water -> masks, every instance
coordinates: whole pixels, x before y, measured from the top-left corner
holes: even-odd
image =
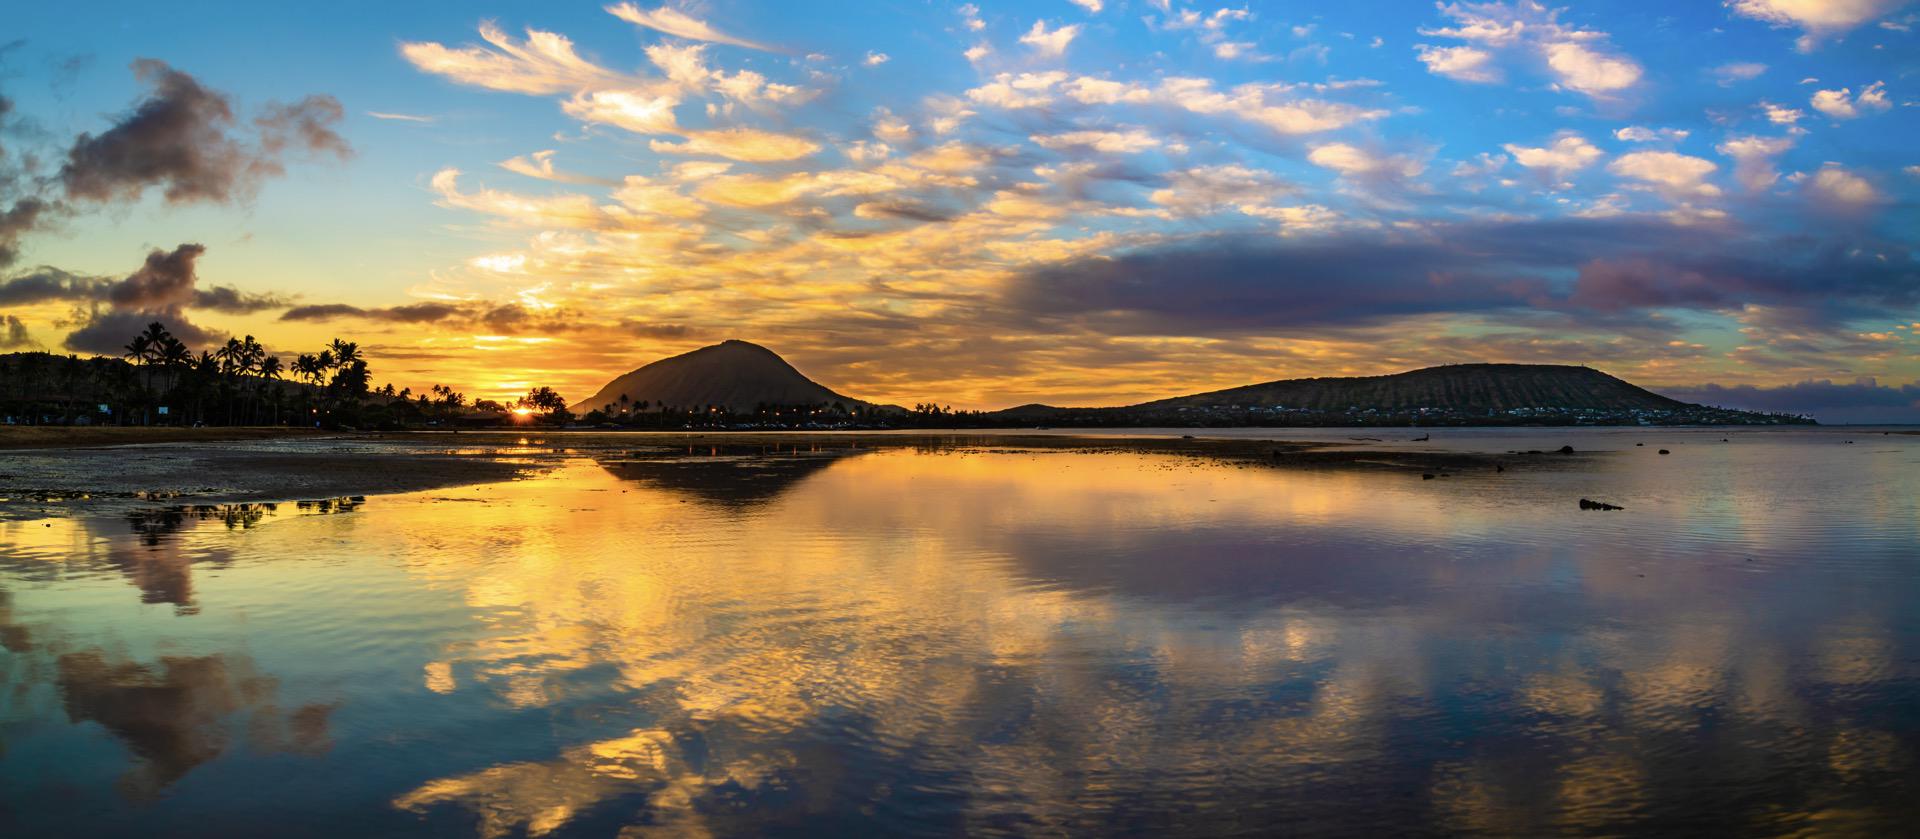
[[[777,457],[628,455],[635,438],[569,438],[539,479],[331,503],[0,522],[0,835],[444,836],[1123,834],[1615,834],[1629,832],[1897,835],[1920,816],[1920,438],[1826,428],[1812,431],[1447,431],[1392,447],[1509,451],[1571,444],[1596,454],[1426,480],[1398,469],[1279,469],[1153,452],[1030,449],[1011,444],[859,448],[836,436]],[[1624,504],[1624,512],[1580,512],[1581,496]],[[1337,429],[1330,438],[1412,435]],[[559,439],[510,449],[554,452]]]

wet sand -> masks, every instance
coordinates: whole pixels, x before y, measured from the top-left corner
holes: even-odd
[[[0,426],[0,450],[70,448],[143,444],[310,438],[330,434],[314,429],[270,427],[205,428],[89,426],[68,427],[58,426]]]
[[[27,444],[0,454],[0,519],[120,512],[147,505],[297,500],[396,493],[505,481],[535,475],[574,457],[614,462],[644,461],[669,470],[688,467],[721,484],[757,482],[798,461],[826,460],[875,450],[905,448],[968,451],[1043,450],[1086,453],[1133,452],[1204,458],[1250,468],[1355,469],[1441,477],[1513,470],[1578,468],[1583,458],[1544,452],[1522,455],[1391,450],[1267,439],[1146,436],[1077,436],[963,432],[708,432],[608,433],[549,431],[357,433],[321,435],[298,429],[50,429],[56,433],[14,436],[9,442]]]
[[[355,445],[351,442],[311,439],[280,446],[253,441],[200,442],[88,448],[43,448],[0,453],[0,518],[36,518],[52,515],[114,513],[155,504],[291,501],[413,491],[511,480],[540,470],[540,464],[528,459]]]

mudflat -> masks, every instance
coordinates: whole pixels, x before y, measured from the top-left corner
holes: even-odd
[[[313,429],[277,427],[227,427],[217,428],[86,426],[0,426],[0,450],[91,447],[159,443],[173,443],[284,439],[321,436],[329,433]]]

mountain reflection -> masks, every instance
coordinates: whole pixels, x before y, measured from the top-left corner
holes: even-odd
[[[621,456],[601,456],[596,462],[616,478],[653,488],[671,490],[708,503],[745,506],[770,501],[842,459],[871,453],[874,449],[845,446],[791,445],[713,445],[670,451],[651,452],[637,451]]]

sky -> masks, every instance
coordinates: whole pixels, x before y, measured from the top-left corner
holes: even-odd
[[[502,399],[544,384],[576,399],[640,364],[732,337],[764,344],[838,391],[872,401],[991,409],[1027,403],[1117,405],[1280,378],[1386,373],[1449,362],[1583,363],[1678,397],[1851,421],[1920,421],[1920,40],[1920,4],[1895,0],[1729,0],[1723,3],[1203,3],[1163,0],[794,4],[636,2],[244,4],[13,4],[0,43],[0,349],[109,354],[155,318],[197,346],[248,333],[287,357],[342,336],[367,348],[376,381]]]

